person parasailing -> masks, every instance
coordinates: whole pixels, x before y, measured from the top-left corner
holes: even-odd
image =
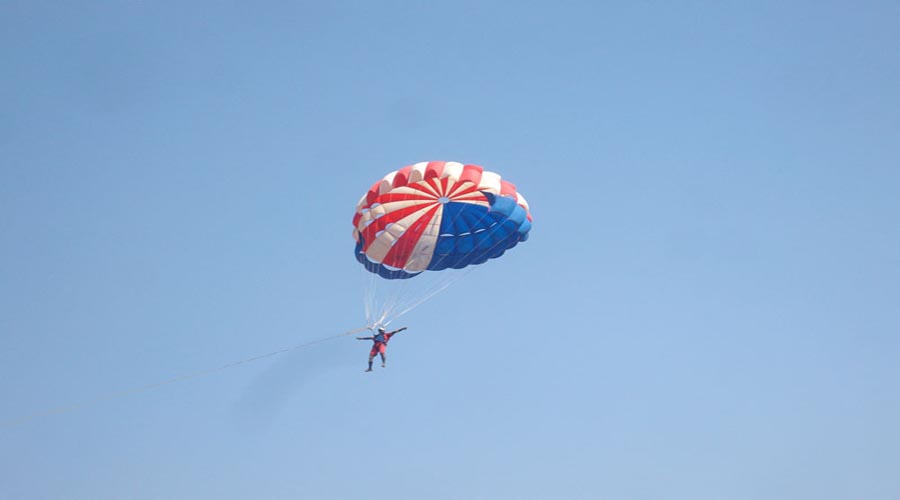
[[[386,363],[386,359],[385,354],[388,341],[396,334],[407,329],[406,326],[391,332],[386,332],[384,327],[378,327],[376,335],[367,337],[355,337],[359,340],[373,340],[373,345],[369,355],[367,372],[371,372],[373,360],[377,353],[380,355],[382,362],[382,367],[385,367]]]

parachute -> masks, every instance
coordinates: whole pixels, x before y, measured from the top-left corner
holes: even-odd
[[[367,322],[371,326],[383,326],[444,289],[474,266],[499,257],[519,243],[527,240],[533,222],[527,202],[514,185],[480,166],[453,162],[433,161],[417,163],[390,173],[373,185],[362,197],[357,205],[353,220],[356,258],[367,272],[366,301]],[[379,294],[379,288],[388,290]]]

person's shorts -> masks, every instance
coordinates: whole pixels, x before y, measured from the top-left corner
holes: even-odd
[[[382,343],[378,344],[374,344],[370,352],[370,356],[374,356],[377,354],[384,354],[386,349],[386,344]]]

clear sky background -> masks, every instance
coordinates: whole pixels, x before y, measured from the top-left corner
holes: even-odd
[[[343,338],[187,381],[0,428],[0,497],[19,500],[376,499],[897,499],[900,495],[900,8],[896,2],[36,2],[23,0],[0,3],[0,418],[9,420],[347,331],[363,324],[363,270],[352,256],[351,219],[358,197],[383,174],[414,162],[439,159],[481,164],[513,181],[530,201],[535,222],[530,241],[482,267],[396,324],[411,328],[391,344],[388,369],[363,374],[369,344]]]

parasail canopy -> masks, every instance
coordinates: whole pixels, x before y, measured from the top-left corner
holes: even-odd
[[[532,224],[528,204],[513,184],[479,166],[453,162],[434,161],[417,163],[390,173],[374,184],[358,203],[353,220],[356,258],[368,270],[386,279],[404,279],[416,276],[424,271],[440,271],[446,269],[459,269],[499,257],[507,250],[526,240]]]

